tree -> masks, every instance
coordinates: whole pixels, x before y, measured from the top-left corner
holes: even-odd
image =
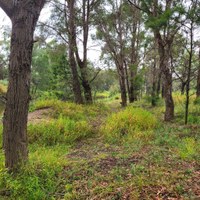
[[[186,94],[185,111],[185,124],[187,124],[188,120],[189,109],[190,97],[189,95],[190,91],[191,73],[192,69],[192,61],[194,49],[194,32],[196,27],[195,26],[196,19],[198,18],[197,13],[198,0],[191,0],[190,2],[189,9],[187,12],[186,29],[187,29],[186,33],[187,32],[189,36],[189,48],[187,49],[189,56],[187,69],[187,73],[186,90]]]
[[[75,57],[76,41],[76,36],[75,11],[75,1],[73,0],[66,0],[68,6],[69,16],[67,20],[66,11],[65,9],[65,21],[67,29],[68,35],[68,39],[69,57],[69,63],[71,68],[73,79],[73,87],[75,102],[81,104],[83,103],[83,98],[81,92],[81,88],[79,80],[78,70],[77,69],[77,65]],[[68,23],[68,25],[66,24]],[[68,22],[67,21],[68,19]]]
[[[163,78],[164,93],[165,103],[165,121],[171,121],[174,117],[174,102],[172,96],[172,71],[170,65],[170,55],[174,40],[174,38],[181,26],[180,20],[182,13],[182,4],[178,1],[167,0],[163,1],[156,0],[154,1],[142,0],[140,7],[136,5],[133,1],[129,0],[132,5],[141,10],[145,14],[146,20],[146,26],[151,29],[157,42],[158,48],[160,70],[162,74]]]
[[[9,84],[6,99],[7,97],[6,105],[3,122],[3,146],[5,153],[5,164],[7,168],[11,171],[15,171],[20,165],[28,159],[27,138],[27,123],[28,109],[30,97],[29,92],[30,88],[31,66],[33,44],[34,44],[33,36],[36,24],[38,20],[41,11],[45,3],[45,0],[40,0],[34,1],[28,0],[0,0],[0,6],[10,18],[12,22],[12,29],[10,53],[9,68]]]
[[[198,99],[200,96],[200,47],[199,49],[199,63],[198,70],[197,83],[197,90],[196,95]]]
[[[103,53],[110,56],[115,65],[117,69],[122,103],[121,101],[122,106],[127,106],[127,93],[131,103],[136,99],[136,89],[135,84],[139,62],[140,35],[140,25],[141,17],[139,12],[135,8],[131,8],[124,0],[119,1],[115,1],[104,1],[109,9],[104,9],[104,7],[96,9],[97,15],[95,21],[98,29],[96,37],[104,42]]]

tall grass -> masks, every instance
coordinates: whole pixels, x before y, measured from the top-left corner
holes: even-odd
[[[61,115],[58,119],[52,119],[48,121],[36,124],[30,124],[28,127],[28,133],[29,143],[37,143],[41,145],[45,145],[49,146],[50,145],[54,145],[64,143],[72,143],[77,140],[81,139],[88,136],[92,134],[92,129],[91,125],[89,125],[87,121],[82,120],[76,121],[69,118],[66,118]]]
[[[102,131],[106,139],[111,142],[119,142],[124,141],[124,139],[130,138],[134,139],[136,136],[136,138],[140,138],[151,137],[152,135],[152,130],[156,127],[157,123],[157,121],[155,117],[149,112],[143,109],[139,108],[127,107],[126,109],[120,112],[113,114],[109,117],[108,118],[106,122],[101,128]]]

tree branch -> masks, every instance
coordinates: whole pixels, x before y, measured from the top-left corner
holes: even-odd
[[[145,13],[151,13],[151,12],[148,8],[148,11],[142,8],[134,3],[130,0],[128,0],[129,3],[137,9],[143,11]]]
[[[100,73],[101,69],[100,68],[91,80],[90,79],[90,83],[91,83],[95,80],[99,73]]]

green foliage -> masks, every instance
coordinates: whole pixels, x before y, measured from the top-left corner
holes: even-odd
[[[36,45],[34,49],[33,56],[32,69],[33,67],[32,74],[32,95],[39,96],[41,95],[41,90],[42,92],[47,91],[53,93],[57,98],[62,99],[72,99],[71,78],[71,74],[69,65],[66,56],[66,45],[64,44],[57,44],[54,40],[50,42],[49,42],[47,46],[45,46],[45,48],[40,44]]]
[[[200,105],[200,97],[199,97],[195,99],[194,102],[195,105]]]
[[[188,137],[186,139],[185,137],[179,145],[177,151],[179,156],[183,159],[190,160],[194,158],[194,156],[197,156],[199,152],[200,148],[199,150],[198,144],[199,145],[195,140],[194,138]]]
[[[157,121],[155,117],[149,112],[140,108],[134,108],[130,106],[131,107],[128,107],[124,110],[115,114],[111,115],[107,120],[105,124],[101,128],[103,133],[107,139],[111,142],[121,142],[127,139],[127,138],[130,140],[135,138],[146,139],[151,138],[153,135],[152,130],[156,127],[157,123]]]
[[[92,134],[92,129],[88,122],[82,120],[76,121],[75,121],[71,119],[60,116],[58,119],[48,120],[50,121],[40,123],[38,124],[30,124],[28,127],[28,133],[29,143],[37,143],[41,145],[45,145],[47,146],[51,145],[55,145],[63,143],[72,143],[77,140],[81,139],[88,136]]]
[[[56,187],[60,187],[63,181],[60,174],[65,164],[65,160],[62,158],[64,151],[62,150],[66,150],[66,146],[64,149],[63,147],[51,149],[52,148],[42,148],[38,146],[35,151],[31,151],[29,161],[24,167],[22,167],[18,174],[14,175],[8,173],[4,168],[0,168],[0,199],[2,194],[5,194],[1,197],[6,200],[7,198],[12,200],[17,199],[26,200],[24,199],[35,200],[54,199],[53,195],[58,188]]]
[[[188,124],[199,124],[200,122],[200,117],[199,119],[200,111],[200,107],[198,103],[198,98],[197,100],[196,95],[190,95],[189,113],[188,120]],[[174,101],[175,105],[175,109],[176,115],[177,115],[176,120],[183,123],[184,119],[185,107],[185,103],[186,99],[185,95],[181,95],[178,93],[174,93],[173,96]]]
[[[58,117],[61,115],[64,117],[76,120],[81,120],[79,119],[85,120],[87,119],[88,120],[91,118],[95,117],[97,114],[104,113],[108,111],[108,107],[104,104],[100,103],[98,103],[91,105],[78,105],[74,103],[61,101],[56,99],[50,99],[48,100],[39,100],[31,103],[30,110],[31,111],[37,110],[45,108],[50,108],[53,110],[52,111],[51,115],[57,118]]]
[[[161,105],[162,103],[162,99],[158,98],[160,97],[156,95],[153,97],[149,95],[147,96],[144,97],[144,98],[149,104],[153,103],[151,102],[154,101],[155,105]]]

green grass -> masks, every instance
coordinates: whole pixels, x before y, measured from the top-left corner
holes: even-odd
[[[28,133],[29,143],[34,144],[32,143],[36,143],[42,145],[50,146],[65,143],[73,143],[74,141],[82,139],[89,136],[93,133],[92,127],[91,126],[87,121],[81,120],[76,121],[69,118],[66,118],[61,115],[58,119],[51,119],[48,121],[40,123],[35,124],[29,124],[28,127]]]
[[[61,175],[63,168],[66,165],[64,157],[68,149],[66,146],[54,146],[54,148],[49,148],[37,146],[38,147],[30,147],[29,161],[20,171],[17,175],[9,174],[1,165],[0,182],[0,196],[4,199],[8,198],[9,199],[28,199],[32,200],[47,199],[54,199],[53,197],[55,193],[58,189],[58,187],[62,187],[63,182],[65,181]],[[2,161],[2,154],[1,159]]]
[[[122,142],[125,140],[134,140],[134,138],[144,140],[149,140],[147,139],[153,137],[153,131],[157,124],[158,123],[156,118],[149,112],[143,109],[139,108],[135,108],[131,106],[129,106],[124,110],[114,114],[108,117],[105,124],[103,125],[101,129],[107,140],[111,142]]]
[[[39,100],[31,103],[30,107],[30,111],[33,112],[33,111],[47,108],[51,108],[53,110],[52,111],[51,115],[55,118],[58,118],[61,114],[64,118],[65,117],[76,120],[94,118],[92,117],[96,117],[97,114],[104,114],[109,111],[109,109],[105,104],[101,103],[96,103],[92,105],[78,105],[74,103],[68,102],[64,102],[59,100],[53,99],[49,99],[51,100]]]
[[[29,160],[27,164],[22,167],[18,174],[13,175],[8,173],[4,167],[4,158],[3,151],[0,152],[0,199],[38,200],[65,199],[69,200],[92,199],[103,199],[107,200],[114,199],[163,199],[167,198],[182,199],[197,199],[198,184],[199,179],[200,151],[200,122],[194,117],[199,116],[199,105],[192,96],[190,107],[191,118],[187,126],[183,124],[184,114],[184,98],[177,93],[175,96],[176,119],[171,123],[167,123],[163,122],[163,116],[164,108],[162,99],[156,107],[152,108],[149,102],[145,99],[134,103],[123,110],[119,108],[119,102],[115,100],[105,103],[90,105],[76,105],[72,103],[64,102],[57,100],[42,100],[34,102],[31,106],[31,111],[35,111],[39,109],[51,108],[51,116],[44,121],[28,124],[29,148]]]

